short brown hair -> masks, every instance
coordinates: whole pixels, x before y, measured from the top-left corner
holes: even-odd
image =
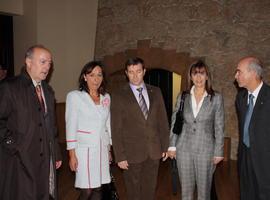
[[[144,62],[144,60],[138,57],[133,57],[135,58],[130,58],[126,61],[125,66],[125,70],[127,70],[129,66],[134,65],[136,65],[141,64],[143,69],[145,69]]]

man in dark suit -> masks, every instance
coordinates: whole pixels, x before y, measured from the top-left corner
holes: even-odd
[[[112,116],[112,142],[116,161],[119,167],[124,170],[124,178],[127,191],[128,200],[153,200],[154,198],[158,172],[159,160],[163,155],[164,157],[168,147],[169,133],[168,122],[164,102],[159,88],[145,84],[143,80],[145,73],[144,61],[139,58],[133,58],[127,60],[125,67],[125,72],[129,82],[112,93],[112,104],[111,108]]]
[[[246,57],[241,59],[237,67],[235,77],[238,85],[244,89],[240,90],[236,98],[236,105],[239,122],[239,131],[240,133],[238,155],[238,165],[240,181],[240,192],[241,200],[270,200],[270,119],[270,87],[262,81],[262,71],[263,71],[261,62],[256,57]]]
[[[20,75],[6,81],[0,85],[0,167],[0,199],[7,200],[40,200],[57,199],[56,190],[56,178],[55,169],[61,166],[60,150],[56,138],[57,134],[55,120],[55,102],[54,94],[51,88],[45,81],[50,69],[52,63],[52,59],[50,51],[41,45],[36,45],[28,49],[25,56],[25,67]]]

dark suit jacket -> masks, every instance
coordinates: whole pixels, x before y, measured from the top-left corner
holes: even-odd
[[[56,137],[57,133],[55,121],[55,103],[54,94],[51,88],[43,80],[42,84],[48,112],[45,116],[42,111],[32,81],[28,74],[24,71],[21,75],[7,81],[0,85],[0,167],[0,199],[11,200],[36,200],[36,184],[35,179],[37,175],[33,173],[40,169],[35,167],[37,160],[41,159],[40,151],[44,152],[45,162],[47,169],[39,172],[39,176],[45,173],[49,178],[49,157],[52,156],[53,160],[53,166],[55,166],[55,160],[61,160],[60,155],[60,151]],[[47,179],[43,181],[48,181]]]
[[[118,89],[112,93],[111,117],[112,135],[112,141],[116,162],[126,160],[130,163],[141,163],[149,157],[152,159],[160,159],[163,152],[167,152],[169,137],[169,133],[168,122],[164,102],[159,88],[150,85],[146,85],[150,103],[149,114],[146,121],[138,103],[128,83],[121,88]]]
[[[252,116],[249,128],[250,140],[250,149],[252,162],[256,176],[258,180],[258,186],[263,190],[259,192],[262,192],[269,197],[265,199],[270,199],[270,137],[270,87],[264,83],[259,93],[254,107]],[[243,149],[243,132],[244,126],[245,116],[247,109],[247,104],[248,92],[244,89],[239,92],[236,99],[236,106],[238,115],[239,123],[239,128],[240,136],[239,140],[238,159],[241,160],[242,153]],[[241,165],[241,162],[238,163]]]

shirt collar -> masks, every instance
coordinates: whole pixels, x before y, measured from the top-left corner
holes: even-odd
[[[129,83],[130,87],[131,87],[132,91],[137,91],[137,87],[138,88],[142,87],[143,88],[143,92],[146,88],[144,81],[140,86],[135,85],[131,83]]]
[[[190,94],[194,96],[194,92],[195,86],[193,85],[190,91]],[[206,90],[205,91],[203,95],[203,98],[207,96],[208,94]]]
[[[251,94],[253,95],[255,99],[256,99],[263,84],[263,81],[261,81],[261,82],[258,86],[252,93],[249,91],[248,90],[248,95]]]
[[[37,85],[40,85],[41,87],[41,82],[38,82],[33,79],[32,80],[33,84],[36,88]]]

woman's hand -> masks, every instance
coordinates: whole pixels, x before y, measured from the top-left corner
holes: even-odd
[[[61,167],[62,163],[61,159],[60,161],[56,161],[56,169],[59,169]]]
[[[172,159],[176,158],[176,151],[172,151],[170,149],[167,153],[168,156]]]
[[[169,157],[168,156],[167,152],[163,152],[162,155],[162,161],[167,161],[165,160]]]
[[[214,157],[213,159],[213,163],[216,165],[224,159],[224,157]]]
[[[118,165],[121,169],[128,170],[128,165],[129,167],[127,160],[122,161],[118,162]]]
[[[78,163],[77,156],[76,158],[75,150],[73,149],[71,150],[69,150],[69,164],[71,171],[77,171]]]

